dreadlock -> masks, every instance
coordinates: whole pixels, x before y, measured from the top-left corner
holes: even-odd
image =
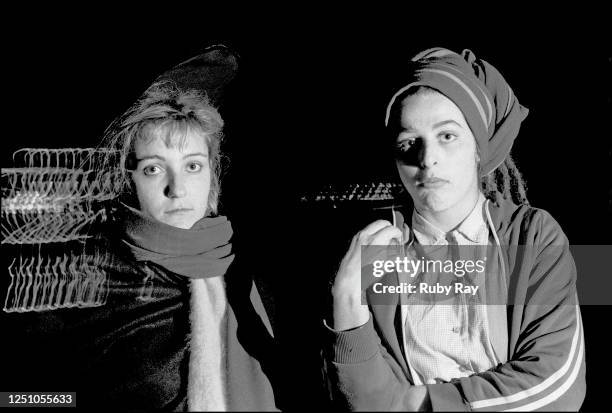
[[[481,187],[482,191],[486,197],[493,200],[497,192],[505,199],[509,199],[514,203],[518,205],[523,204],[530,205],[526,195],[526,184],[511,155],[509,153],[503,163],[492,172],[481,178]]]

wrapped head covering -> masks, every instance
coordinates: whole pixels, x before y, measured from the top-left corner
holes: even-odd
[[[476,58],[473,52],[466,49],[460,55],[445,48],[433,48],[424,51],[413,57],[404,85],[393,96],[387,106],[385,124],[388,125],[392,107],[397,98],[413,87],[426,86],[438,91],[454,102],[461,110],[475,138],[479,149],[482,175],[487,175],[496,169],[506,158],[519,131],[521,123],[528,114],[528,109],[521,105],[505,80],[498,70],[484,60]]]

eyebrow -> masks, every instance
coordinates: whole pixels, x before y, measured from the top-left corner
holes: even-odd
[[[457,122],[453,120],[446,120],[437,123],[433,125],[433,128],[437,128],[448,124],[454,124],[459,127],[463,129],[463,127]]]
[[[137,162],[140,162],[146,160],[152,159],[156,159],[164,161],[167,160],[163,157],[158,155],[148,155],[150,156],[145,156],[141,158],[135,158]],[[187,154],[182,157],[182,159],[184,159],[195,156],[201,156],[207,158],[205,157],[209,156],[202,152],[197,152],[193,153]]]
[[[454,124],[459,127],[463,129],[463,128],[457,121],[451,120],[445,120],[436,123],[432,125],[432,129],[435,129],[448,124]],[[403,128],[403,131],[408,132],[415,132],[414,128],[410,127]]]

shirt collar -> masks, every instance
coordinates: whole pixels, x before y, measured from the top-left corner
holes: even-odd
[[[484,212],[483,205],[486,199],[481,192],[473,209],[455,230],[451,231],[453,233],[458,233],[471,242],[476,243],[482,241],[483,231],[486,227],[486,222],[484,218]],[[414,209],[412,216],[412,229],[421,244],[431,244],[433,245],[447,243],[446,237],[446,233],[427,220]]]

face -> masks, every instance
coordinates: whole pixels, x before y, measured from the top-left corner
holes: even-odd
[[[450,99],[435,91],[430,91],[406,97],[399,105],[396,120],[399,124],[396,136],[396,165],[403,184],[410,194],[417,210],[438,213],[475,202],[478,195],[478,183],[476,141],[461,111]]]
[[[186,136],[183,144],[179,145],[180,138],[174,135],[170,146],[167,146],[160,134],[152,133],[152,139],[148,141],[140,138],[135,145],[135,153],[138,165],[132,175],[136,190],[141,212],[163,223],[179,228],[188,229],[205,215],[210,188],[211,177],[206,139],[204,135],[190,129]]]

